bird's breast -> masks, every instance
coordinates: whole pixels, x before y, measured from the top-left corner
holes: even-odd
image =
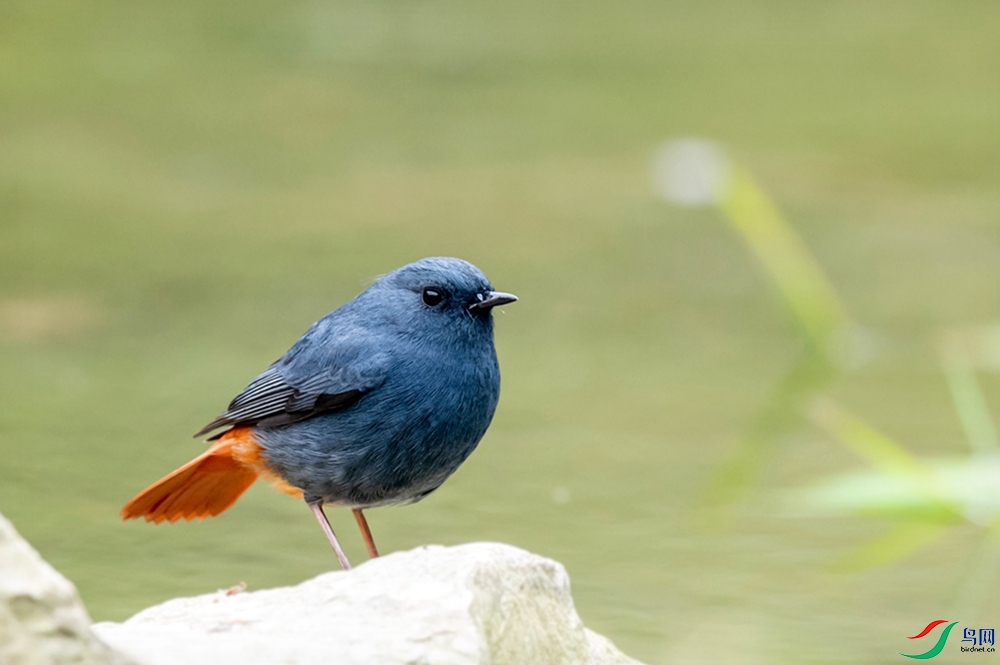
[[[258,433],[270,467],[309,497],[322,497],[326,502],[357,506],[368,506],[416,500],[436,488],[471,454],[488,427],[499,399],[499,371],[492,347],[489,354],[472,357],[411,354],[388,373],[384,382],[344,411],[321,415],[285,428]]]

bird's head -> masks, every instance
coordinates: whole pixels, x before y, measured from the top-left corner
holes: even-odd
[[[399,327],[430,331],[437,330],[454,334],[464,331],[490,330],[492,323],[491,313],[494,307],[514,302],[518,299],[512,294],[495,291],[484,273],[471,263],[457,258],[431,257],[411,263],[383,276],[373,285],[391,311],[385,311]]]

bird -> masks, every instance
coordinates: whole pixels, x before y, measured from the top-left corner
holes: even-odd
[[[381,276],[357,296],[314,323],[288,351],[253,380],[231,402],[226,410],[195,434],[195,438],[213,433],[208,450],[138,493],[120,510],[122,519],[144,518],[148,522],[202,519],[225,512],[260,477],[287,495],[304,500],[315,516],[343,570],[351,567],[323,509],[324,505],[351,508],[371,558],[379,555],[362,510],[419,501],[438,488],[472,453],[490,426],[500,396],[500,374],[493,333],[493,308],[518,301],[515,295],[494,290],[484,273],[466,260],[429,256]]]

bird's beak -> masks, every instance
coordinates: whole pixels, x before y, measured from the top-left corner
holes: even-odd
[[[501,292],[491,291],[478,296],[482,299],[472,305],[468,308],[473,311],[477,311],[488,310],[497,306],[512,303],[518,300],[516,296],[512,294]]]

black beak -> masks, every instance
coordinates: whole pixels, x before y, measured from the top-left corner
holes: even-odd
[[[507,304],[512,303],[518,300],[516,296],[512,294],[501,292],[492,291],[479,295],[480,300],[469,307],[470,311],[479,311],[488,310],[494,307]]]

